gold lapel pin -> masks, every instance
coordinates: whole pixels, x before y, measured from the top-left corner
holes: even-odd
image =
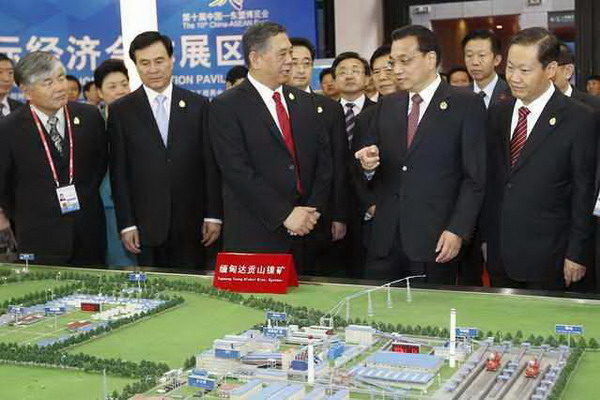
[[[557,122],[556,117],[552,117],[551,119],[550,117],[549,124],[552,126],[554,126],[556,123]]]
[[[320,113],[322,113],[323,112],[323,108],[320,106],[317,107],[317,112]]]
[[[77,116],[73,118],[73,121],[74,125],[80,125],[80,120]]]
[[[178,104],[180,108],[185,108],[186,106],[186,102],[184,100],[180,100]]]
[[[446,101],[442,101],[439,106],[441,110],[446,110],[448,107],[448,103]]]
[[[289,93],[288,97],[289,97],[290,100],[294,100],[295,98],[294,94],[293,93]]]

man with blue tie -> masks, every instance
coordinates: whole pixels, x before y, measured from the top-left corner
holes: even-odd
[[[138,35],[131,44],[128,54],[135,63],[143,85],[135,91],[111,104],[108,122],[108,128],[111,141],[111,179],[118,226],[124,246],[130,252],[138,255],[138,264],[148,266],[197,268],[203,265],[203,246],[208,246],[215,242],[220,234],[221,218],[220,179],[213,157],[206,128],[207,99],[172,84],[173,50],[171,39],[157,32],[145,32]]]

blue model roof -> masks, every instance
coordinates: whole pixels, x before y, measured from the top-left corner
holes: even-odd
[[[287,383],[279,382],[275,382],[265,388],[260,392],[254,396],[251,397],[251,400],[267,400],[287,386]]]
[[[326,393],[326,389],[323,387],[318,387],[316,388],[315,388],[309,393],[304,397],[304,400],[315,400],[319,399],[324,398]]]
[[[230,395],[238,395],[236,396],[242,395],[262,384],[262,381],[258,379],[254,379],[252,380],[251,380],[245,384],[231,391]]]
[[[276,393],[276,399],[278,400],[282,400],[287,399],[295,395],[299,392],[304,390],[303,386],[295,384],[297,385],[294,385],[288,386],[281,390]]]
[[[350,325],[346,327],[346,330],[353,330],[364,331],[368,331],[370,332],[375,331],[375,328],[368,326],[354,325]]]
[[[389,365],[397,367],[428,369],[435,369],[441,366],[443,362],[443,357],[435,356],[424,354],[413,354],[401,353],[386,351],[378,351],[367,358],[366,362],[377,364]]]
[[[358,367],[351,370],[357,377],[374,380],[381,380],[398,383],[412,383],[425,384],[435,377],[430,373],[426,373],[415,371],[400,371],[386,368],[366,367]]]
[[[349,391],[344,389],[345,390],[340,390],[338,391],[334,394],[326,398],[326,400],[339,400],[344,399],[349,397]]]

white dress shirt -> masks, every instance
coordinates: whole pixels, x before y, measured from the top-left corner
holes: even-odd
[[[532,130],[548,102],[554,93],[555,89],[554,85],[550,82],[548,89],[536,99],[526,106],[531,111],[527,117],[527,130],[526,137],[528,138]],[[524,105],[521,99],[516,100],[513,110],[511,125],[511,140],[518,122],[518,110]]]
[[[63,109],[61,108],[54,114],[58,118],[57,129],[60,135],[64,139],[65,137],[65,127],[66,123],[65,116]],[[32,104],[30,105],[40,120],[47,132],[49,133],[51,128],[48,122],[50,116],[47,115]]]
[[[418,121],[420,122],[425,113],[427,108],[431,102],[432,99],[436,91],[441,83],[441,78],[438,74],[434,81],[425,88],[420,92],[418,92],[422,100],[419,107],[419,117]],[[411,111],[412,107],[412,96],[418,93],[417,92],[409,92],[408,106],[407,115],[409,115]]]
[[[499,78],[497,74],[495,74],[495,76],[489,84],[484,88],[483,89],[478,86],[477,82],[474,82],[474,92],[477,94],[483,91],[485,93],[485,97],[483,99],[485,103],[486,108],[489,108],[489,104],[490,104],[495,87],[499,80]]]
[[[340,98],[340,103],[343,107],[344,113],[346,113],[348,109],[345,104],[351,103],[353,104],[352,109],[354,113],[355,116],[358,116],[364,107],[364,105],[366,101],[366,95],[362,94],[361,96],[356,99],[352,101],[347,100],[343,98]]]
[[[5,116],[9,115],[11,111],[9,102],[8,101],[8,95],[4,97],[0,102],[3,106],[1,109],[1,112],[3,116]]]
[[[280,131],[283,135],[282,131],[277,114],[275,100],[273,99],[273,95],[275,92],[279,92],[282,103],[289,117],[289,113],[285,97],[283,91],[281,84],[277,89],[273,90],[267,86],[263,84],[254,78],[251,73],[248,73],[247,78],[249,81],[255,88],[258,92],[261,98],[267,107],[272,117]]]
[[[573,91],[573,87],[569,84],[568,88],[567,89],[564,93],[567,97],[572,97]]]

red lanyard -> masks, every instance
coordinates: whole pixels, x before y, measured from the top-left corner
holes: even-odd
[[[47,139],[42,128],[41,122],[38,116],[30,106],[30,110],[34,120],[45,151],[47,160],[51,170],[57,188],[60,187],[59,177],[52,157]],[[69,185],[73,185],[74,173],[74,161],[73,138],[72,126],[71,123],[70,116],[67,106],[64,107],[69,144]]]

